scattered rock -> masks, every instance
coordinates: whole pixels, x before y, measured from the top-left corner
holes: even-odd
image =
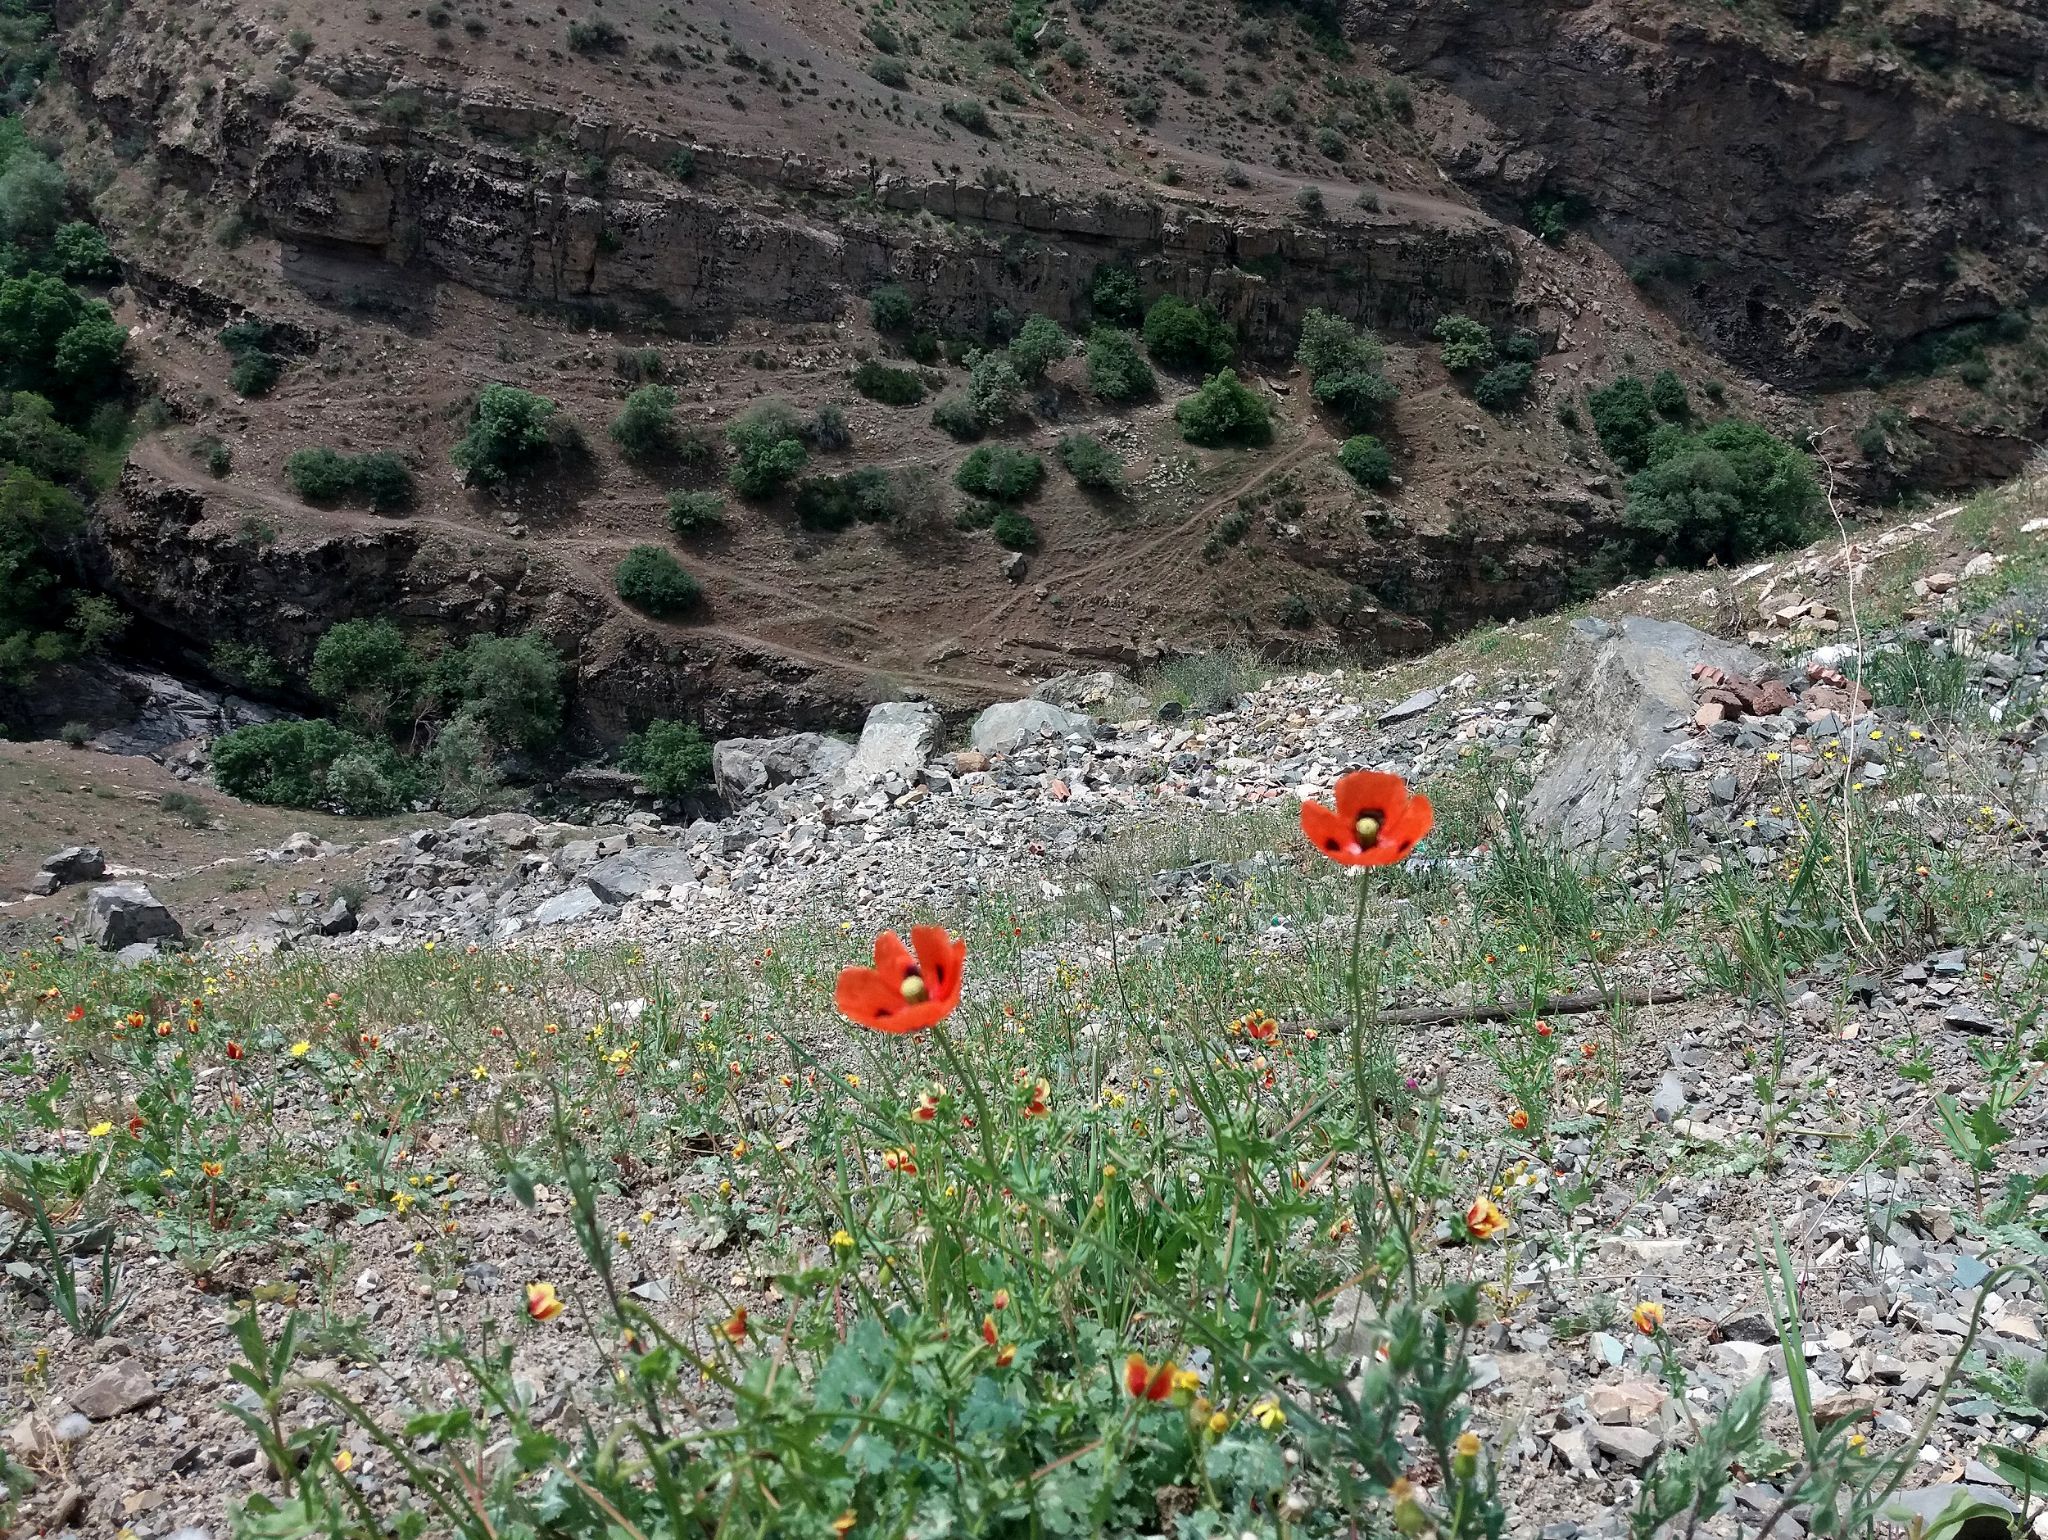
[[[970,731],[970,743],[974,749],[989,754],[1006,752],[1044,736],[1093,736],[1096,723],[1092,717],[1040,700],[1022,700],[991,705],[978,716]]]
[[[138,1362],[130,1356],[114,1360],[90,1380],[71,1392],[68,1398],[74,1410],[94,1421],[105,1421],[121,1414],[153,1405],[158,1399],[157,1387]]]
[[[93,846],[72,846],[60,850],[45,858],[41,865],[41,875],[52,877],[59,886],[101,878],[105,875],[106,865],[101,848]]]
[[[1629,1466],[1642,1467],[1660,1451],[1663,1442],[1661,1433],[1651,1429],[1628,1425],[1619,1426],[1597,1425],[1591,1430],[1592,1442],[1597,1449]]]
[[[871,707],[858,744],[834,781],[837,791],[856,795],[894,777],[907,788],[938,749],[943,722],[937,708],[924,702],[888,702]]]
[[[90,891],[83,934],[85,939],[110,952],[141,942],[183,940],[183,929],[163,904],[144,885],[131,883],[102,886]]]
[[[591,888],[579,884],[543,902],[531,915],[531,923],[544,926],[570,922],[587,918],[600,912],[606,907],[605,903]]]
[[[773,738],[729,739],[713,744],[712,771],[715,788],[729,809],[743,808],[777,786],[823,783],[839,772],[854,755],[853,745],[820,733],[796,733]]]

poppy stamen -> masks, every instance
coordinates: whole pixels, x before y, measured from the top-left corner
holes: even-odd
[[[1377,839],[1382,826],[1380,818],[1371,814],[1366,814],[1357,819],[1355,828],[1361,844],[1370,844]]]
[[[900,986],[900,991],[905,1001],[911,1004],[922,1004],[929,998],[929,991],[921,976],[913,971],[903,979]]]

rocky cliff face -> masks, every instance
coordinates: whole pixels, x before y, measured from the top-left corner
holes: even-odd
[[[149,135],[181,176],[220,201],[239,201],[282,238],[348,248],[369,259],[418,264],[481,292],[518,301],[652,313],[683,333],[719,330],[748,315],[825,322],[881,282],[913,280],[933,323],[963,333],[979,332],[996,309],[1044,312],[1067,324],[1085,320],[1087,284],[1099,263],[1130,263],[1151,290],[1209,302],[1234,321],[1249,352],[1274,359],[1290,356],[1306,309],[1325,307],[1397,336],[1416,336],[1450,309],[1502,324],[1514,317],[1519,264],[1508,232],[1474,211],[1310,223],[1166,205],[1119,189],[1082,197],[968,180],[838,166],[691,140],[513,98],[487,80],[445,87],[358,57],[307,65],[321,92],[292,97],[251,82],[193,101],[188,83],[154,56],[152,30],[143,25],[77,37],[63,56],[69,79],[116,134]],[[395,97],[408,101],[406,125],[376,118],[374,107]],[[687,149],[695,166],[687,184],[661,170]]]
[[[1950,6],[1899,3],[1883,8],[1892,50],[1876,52],[1838,30],[1832,3],[1791,7],[1813,33],[1674,8],[1560,0],[1353,0],[1349,28],[1445,86],[1487,120],[1477,132],[1461,122],[1445,157],[1457,175],[1511,218],[1540,193],[1584,200],[1590,233],[1631,267],[1654,275],[1655,293],[1713,346],[1769,379],[1810,384],[1882,367],[1915,337],[2027,303],[2048,284],[2048,125],[2038,94],[2048,79],[2048,11],[2035,0]]]

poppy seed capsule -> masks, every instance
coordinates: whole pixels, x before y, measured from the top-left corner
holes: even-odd
[[[914,1004],[923,1003],[928,997],[928,989],[920,975],[913,973],[904,978],[900,986],[901,993],[906,1002]]]
[[[1360,817],[1355,826],[1360,843],[1369,844],[1376,840],[1381,828],[1381,819],[1368,814]]]

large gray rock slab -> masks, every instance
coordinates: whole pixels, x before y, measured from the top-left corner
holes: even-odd
[[[531,915],[531,924],[542,926],[571,922],[601,913],[606,907],[605,903],[591,888],[579,884],[546,900]]]
[[[1686,741],[1684,729],[1694,714],[1691,668],[1703,662],[1744,677],[1765,666],[1765,660],[1747,648],[1726,643],[1682,623],[1631,616],[1614,624],[1588,619],[1577,620],[1557,688],[1557,752],[1533,783],[1524,806],[1529,825],[1536,832],[1556,835],[1567,848],[1580,853],[1618,849],[1628,842],[1644,792],[1666,748]]]
[[[596,862],[581,873],[581,882],[603,902],[617,904],[658,889],[667,889],[696,882],[698,878],[695,860],[685,851],[659,847],[636,847]]]
[[[1030,693],[1032,699],[1110,720],[1125,720],[1149,717],[1153,709],[1149,698],[1128,675],[1113,669],[1086,673],[1065,673],[1045,680]]]
[[[723,739],[712,746],[712,771],[715,787],[728,807],[737,810],[778,786],[823,782],[842,770],[855,754],[855,746],[823,734],[805,732],[770,738]]]
[[[970,732],[970,741],[973,749],[986,753],[1007,752],[1036,741],[1042,736],[1093,735],[1096,724],[1093,717],[1045,701],[1032,699],[1001,703],[986,708],[976,720]]]
[[[60,850],[45,858],[41,864],[41,870],[53,876],[59,884],[71,884],[105,876],[106,868],[103,852],[96,846],[72,846]]]
[[[840,771],[834,786],[842,792],[859,794],[894,778],[907,789],[936,752],[941,740],[942,719],[936,706],[922,702],[888,702],[871,707],[854,753]]]
[[[129,883],[97,887],[90,891],[83,934],[86,940],[108,951],[118,951],[135,943],[183,940],[182,926],[144,885]]]

